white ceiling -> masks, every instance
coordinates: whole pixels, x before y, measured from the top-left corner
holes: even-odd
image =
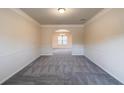
[[[82,24],[89,20],[91,18],[97,13],[103,9],[101,8],[66,8],[66,10],[64,14],[60,14],[57,9],[58,8],[22,8],[22,10],[34,19],[41,24],[45,25],[46,24]]]

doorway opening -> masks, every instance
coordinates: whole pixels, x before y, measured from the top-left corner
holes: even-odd
[[[56,30],[53,34],[52,38],[52,42],[53,54],[58,54],[56,55],[61,54],[66,54],[64,55],[69,54],[73,53],[72,52],[71,50],[72,46],[72,35],[70,31],[63,29],[58,29],[60,30]]]

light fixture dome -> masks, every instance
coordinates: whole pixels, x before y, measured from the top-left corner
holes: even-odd
[[[59,13],[64,13],[65,12],[65,8],[58,8]]]

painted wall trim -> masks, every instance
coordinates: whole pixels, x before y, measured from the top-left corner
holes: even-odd
[[[39,26],[40,26],[40,23],[39,23],[27,14],[20,9],[18,8],[11,8],[9,9],[15,12],[19,15],[28,20],[34,23]]]
[[[111,10],[113,8],[106,8],[104,9],[99,12],[92,18],[83,25],[85,26],[91,23],[105,14]]]
[[[41,25],[41,27],[84,27],[84,25],[80,24],[82,25],[78,24],[70,24],[66,25]]]
[[[52,56],[53,54],[54,53],[49,53],[47,54],[43,53],[39,55],[42,56]]]
[[[74,54],[72,53],[73,56],[83,56],[85,54]]]

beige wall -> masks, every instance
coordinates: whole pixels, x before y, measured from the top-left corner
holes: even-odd
[[[12,9],[0,9],[0,83],[4,82],[7,79],[21,69],[30,63],[40,55],[40,34],[41,36],[40,31],[41,29],[39,25],[36,23],[29,17],[24,14],[20,10]]]
[[[52,50],[52,36],[55,31],[61,29],[65,29],[70,31],[72,35],[72,54],[77,55],[83,55],[83,26],[75,25],[77,26],[73,25],[49,25],[51,26],[47,25],[46,26],[42,26],[41,29],[41,38],[42,36],[41,41],[41,55],[47,54],[45,55],[51,55],[53,51]]]
[[[123,53],[124,49],[124,9],[105,9],[97,15],[90,21],[85,26],[84,36],[85,50],[85,55],[89,58],[95,63],[101,67],[106,71],[115,77],[119,80],[124,83],[124,51]]]
[[[72,46],[72,36],[70,32],[54,32],[52,36],[52,48],[71,48]],[[69,42],[65,45],[60,45],[58,44],[58,40],[57,36],[61,35],[59,34],[64,34],[68,37],[68,41],[66,42]]]
[[[52,55],[52,36],[53,32],[52,28],[45,27],[41,27],[41,55]]]

